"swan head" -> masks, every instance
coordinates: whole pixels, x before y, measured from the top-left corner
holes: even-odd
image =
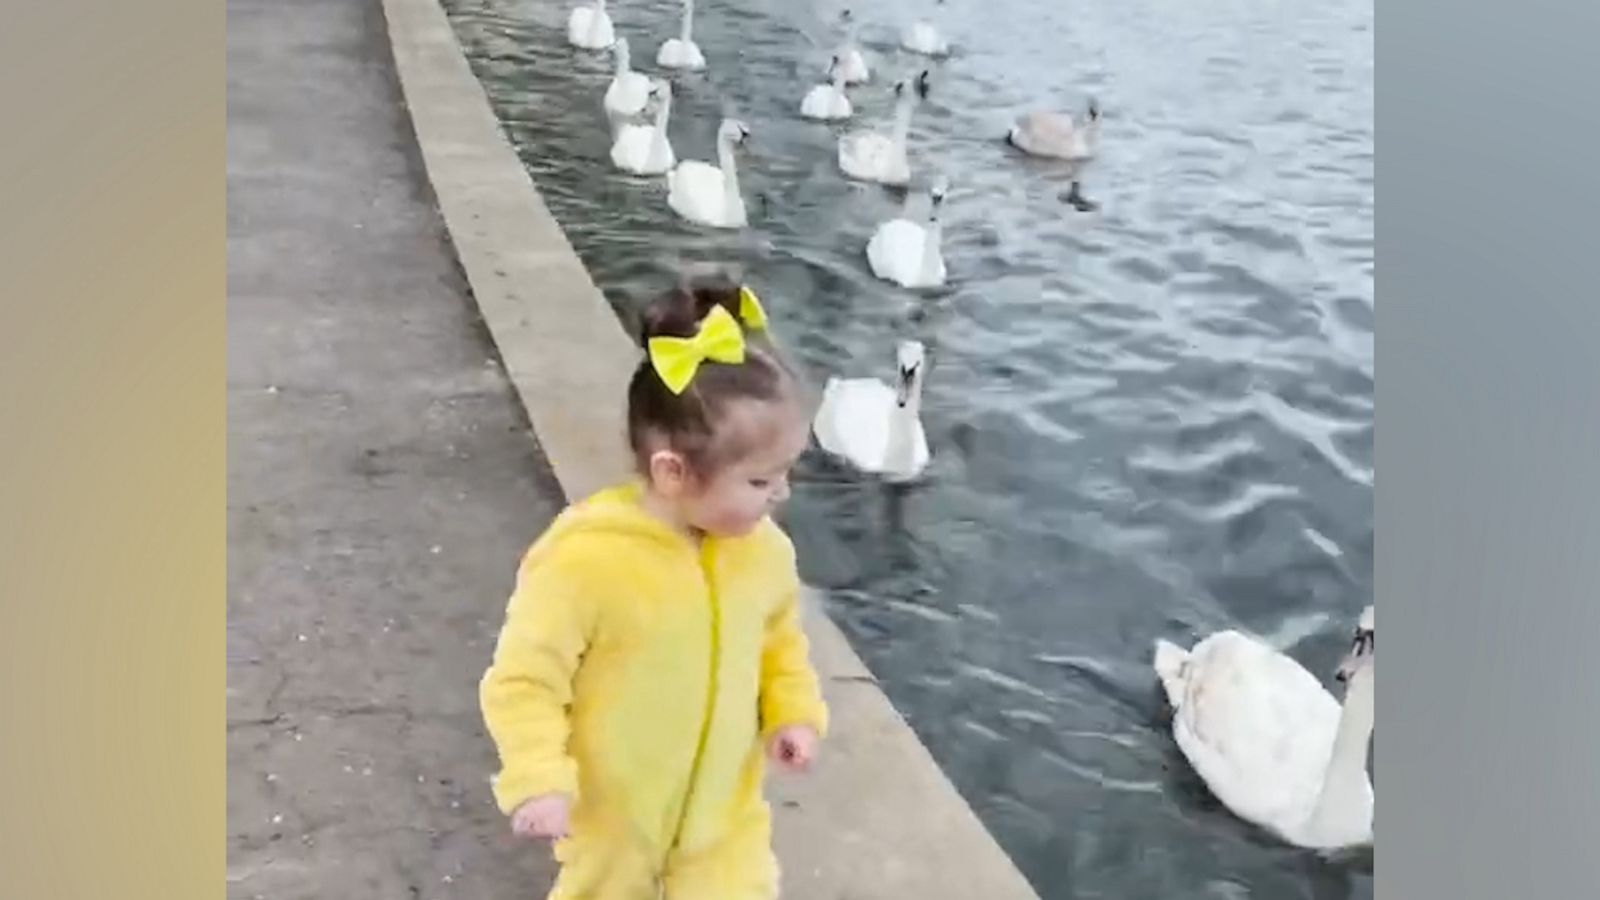
[[[919,390],[926,359],[924,346],[920,341],[908,340],[899,345],[897,351],[897,373],[896,396],[897,406],[906,407]]]
[[[718,140],[737,147],[747,141],[751,133],[749,127],[742,121],[730,118],[723,121],[718,131]]]
[[[1101,114],[1100,106],[1095,98],[1091,97],[1088,101],[1087,111],[1088,121],[1093,122],[1099,121]]]
[[[842,11],[840,18],[841,22],[847,23],[851,22],[853,18],[853,14],[851,9],[847,8]]]
[[[943,203],[949,190],[949,178],[941,174],[933,180],[929,189],[930,198],[934,206],[937,207]]]
[[[929,72],[925,69],[912,81],[902,79],[893,84],[893,92],[898,100],[906,95],[908,88],[915,88],[916,96],[920,99],[926,99],[929,91]]]
[[[1373,664],[1375,660],[1375,615],[1374,608],[1370,606],[1363,611],[1355,631],[1351,649],[1339,666],[1336,677],[1341,683],[1348,683],[1357,673]]]

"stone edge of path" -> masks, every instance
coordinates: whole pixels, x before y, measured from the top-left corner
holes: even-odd
[[[428,178],[459,262],[506,370],[567,497],[582,497],[625,476],[631,468],[624,445],[620,401],[639,353],[555,220],[508,140],[461,48],[439,0],[382,0],[400,85]],[[888,898],[1036,900],[1036,894],[917,739],[811,592],[806,605],[806,626],[836,724],[815,771],[802,778],[771,778],[777,851],[784,870],[784,896],[796,898]]]

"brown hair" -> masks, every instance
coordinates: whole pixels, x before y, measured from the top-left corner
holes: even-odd
[[[740,320],[746,341],[745,361],[740,364],[703,363],[686,389],[677,395],[665,385],[646,354],[634,373],[629,386],[627,425],[629,442],[641,471],[647,470],[649,457],[663,440],[670,449],[684,456],[693,472],[703,477],[713,475],[722,465],[748,451],[751,437],[730,434],[718,427],[727,411],[735,402],[789,403],[799,401],[803,393],[800,380],[765,331],[752,331]],[[741,285],[723,275],[693,278],[654,300],[643,312],[640,342],[645,348],[653,337],[693,337],[712,308],[721,305],[739,321]]]

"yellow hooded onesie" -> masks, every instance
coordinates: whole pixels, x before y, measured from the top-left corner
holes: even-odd
[[[765,739],[782,726],[805,723],[824,733],[827,716],[798,615],[799,584],[792,544],[770,519],[743,538],[706,538],[698,545],[647,513],[640,505],[641,485],[607,490],[563,512],[528,552],[520,569],[491,667],[481,681],[481,708],[503,765],[493,787],[498,804],[508,815],[526,800],[553,791],[574,796],[569,835],[554,848],[563,869],[550,898],[606,900],[752,900],[777,896],[777,868],[770,847],[769,811],[762,795]]]

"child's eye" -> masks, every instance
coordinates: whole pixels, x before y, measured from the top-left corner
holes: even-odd
[[[765,489],[769,487],[771,483],[769,479],[751,479],[749,483],[753,487],[759,489]]]

